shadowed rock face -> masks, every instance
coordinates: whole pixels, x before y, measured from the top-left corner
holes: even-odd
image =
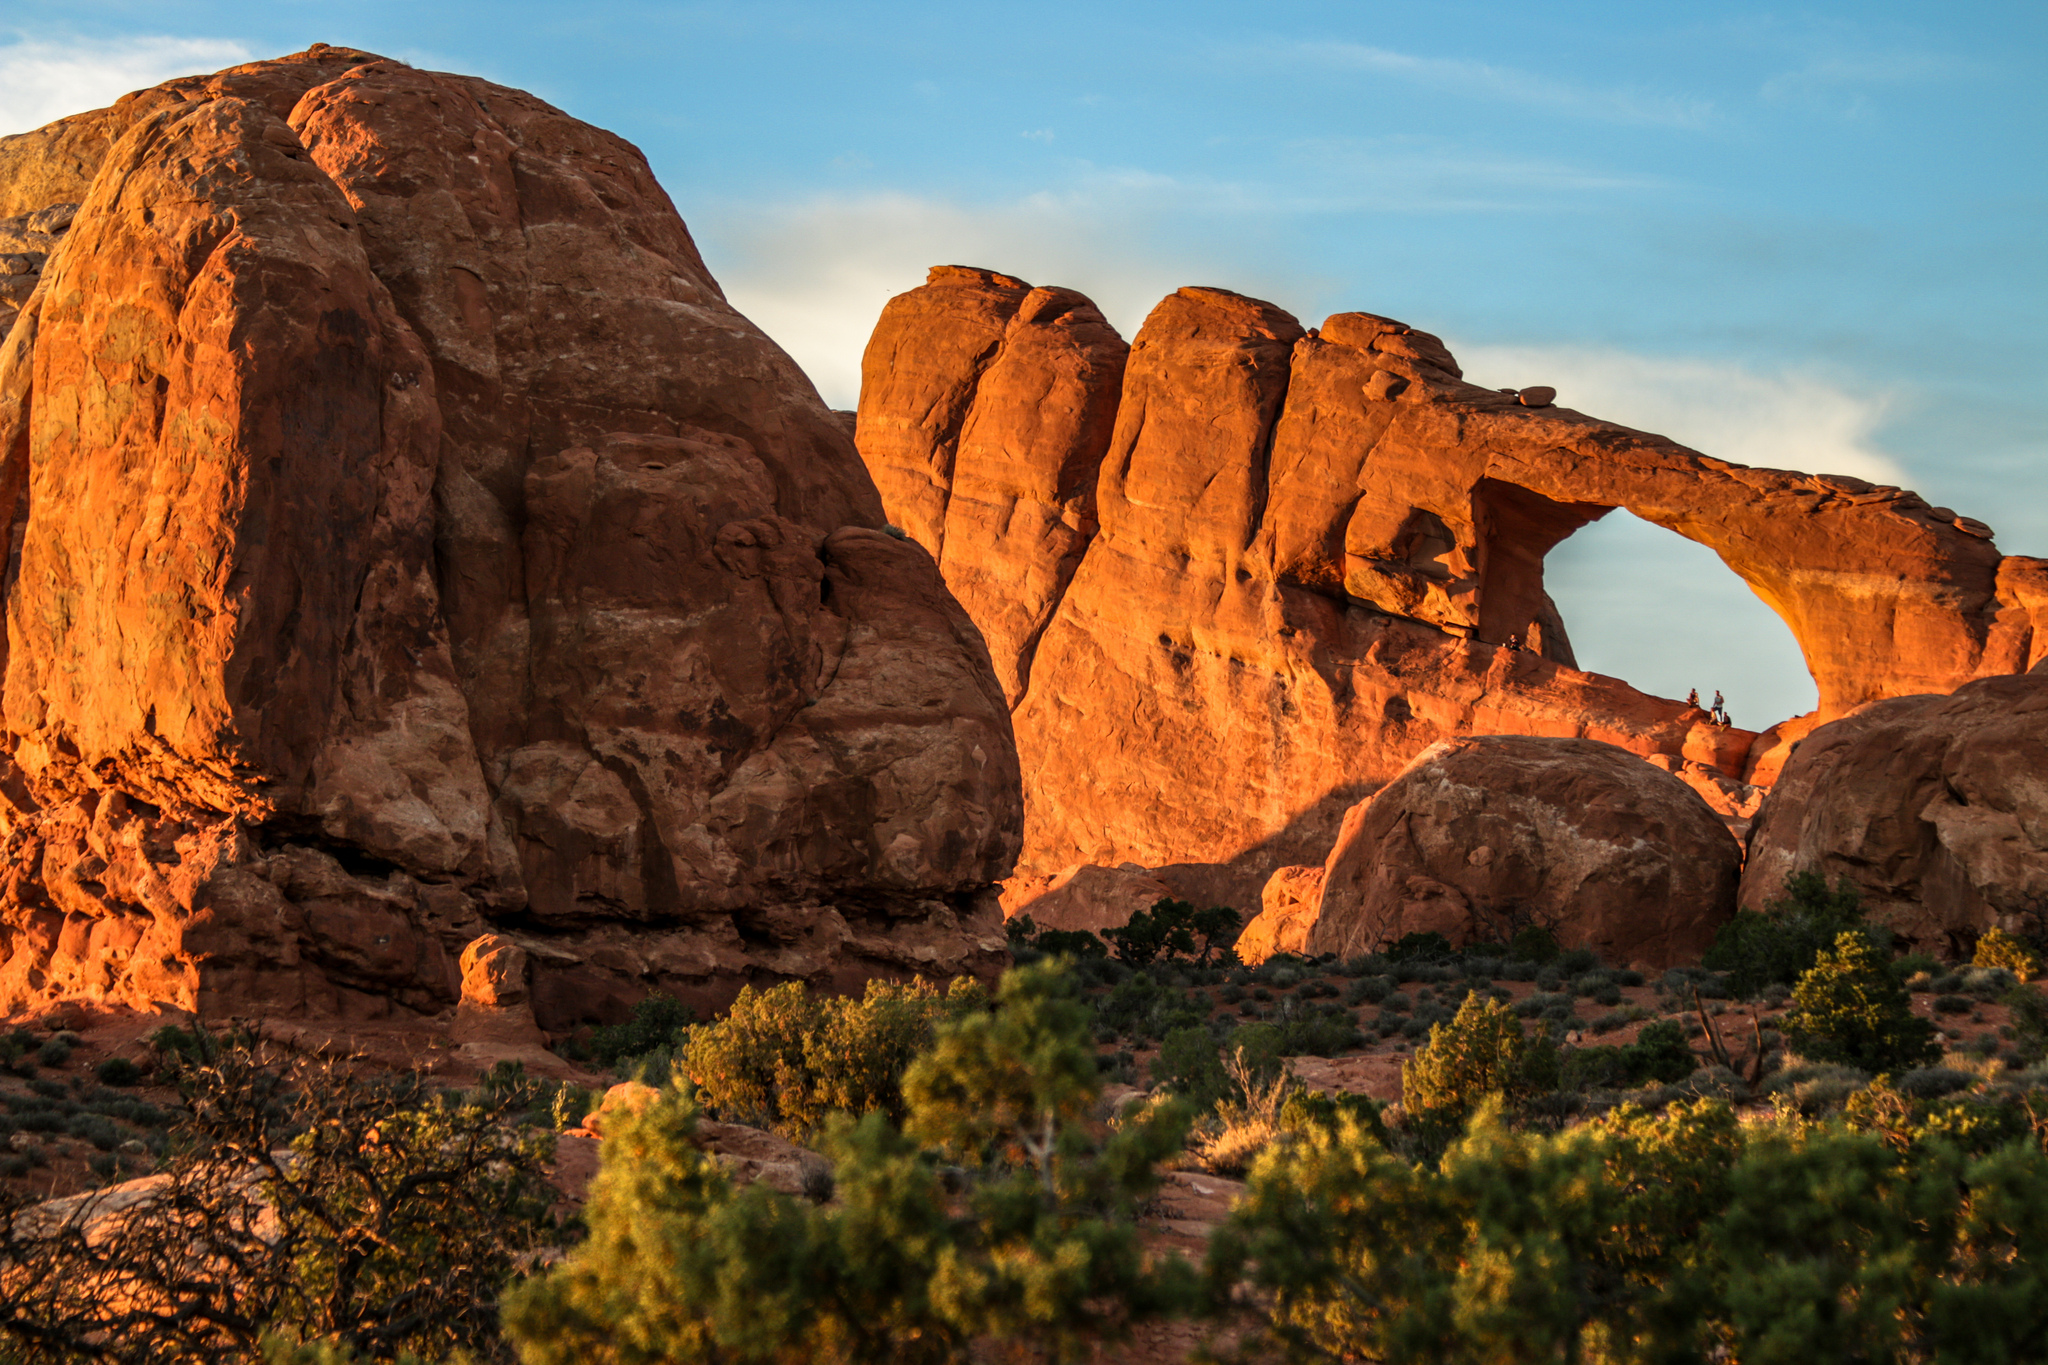
[[[1889,699],[1817,729],[1803,741],[1760,811],[1741,888],[1744,908],[1761,910],[1781,895],[1791,873],[1815,870],[1834,884],[1846,882],[1860,891],[1866,909],[1921,949],[1964,954],[1986,928],[2032,933],[2048,905],[2048,669],[2038,667],[2027,675],[1979,679],[1949,694]]]
[[[490,928],[524,950],[543,1027],[606,1016],[654,985],[711,1003],[758,975],[847,982],[872,973],[986,968],[1002,951],[992,883],[1010,870],[1021,816],[1010,720],[981,639],[920,547],[884,534],[880,504],[845,432],[787,357],[726,303],[637,149],[519,92],[328,47],[165,86],[0,147],[0,213],[45,194],[81,204],[0,350],[0,498],[18,551],[6,574],[3,795],[8,880],[0,896],[0,1009],[67,994],[219,1011],[365,1015],[454,1005],[460,947]]]
[[[1119,371],[1107,328],[1092,321],[1063,331],[1024,324],[1025,300],[1052,293],[991,272],[946,266],[886,308],[868,350],[858,436],[891,517],[932,550],[987,636],[1010,697],[1030,798],[1021,871],[1043,877],[1080,862],[1158,867],[1180,893],[1250,905],[1272,869],[1324,860],[1344,812],[1435,741],[1473,732],[1583,738],[1768,782],[1799,733],[1876,698],[1952,688],[1972,678],[2024,669],[2048,650],[2048,565],[1999,555],[1985,526],[1903,492],[1847,478],[1745,468],[1573,411],[1468,384],[1438,339],[1369,313],[1338,314],[1311,331],[1274,306],[1216,289],[1178,290],[1149,316]],[[1710,726],[1704,713],[1579,670],[1542,578],[1543,556],[1567,535],[1618,506],[1714,548],[1793,628],[1819,686],[1820,711],[1764,736]],[[1004,504],[1010,517],[955,512],[991,471],[1035,470],[1037,491]],[[1067,377],[1023,422],[1009,374]],[[1115,419],[1092,485],[1078,475],[1096,445],[1113,391]],[[1040,584],[992,605],[982,583]],[[1011,364],[1013,338],[1027,335],[1032,349]],[[1045,619],[1035,634],[1007,621]]]

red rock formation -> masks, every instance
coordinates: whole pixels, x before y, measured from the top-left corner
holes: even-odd
[[[1699,795],[1669,774],[1609,745],[1583,740],[1488,735],[1433,746],[1372,798],[1351,809],[1327,864],[1305,951],[1355,956],[1417,932],[1439,932],[1455,944],[1504,939],[1526,923],[1550,928],[1564,947],[1592,947],[1608,961],[1660,968],[1698,961],[1720,924],[1732,917],[1742,849]]]
[[[1122,380],[1114,434],[1093,491],[1099,527],[1036,639],[1001,621],[981,588],[1045,549],[984,516],[954,523],[950,511],[962,444],[949,433],[1003,429],[1015,404],[988,392],[1022,281],[948,267],[887,309],[870,346],[859,436],[892,517],[939,554],[1009,680],[1029,800],[1022,872],[1042,876],[1078,862],[1218,866],[1208,893],[1248,904],[1273,868],[1323,858],[1345,810],[1438,739],[1477,732],[1589,738],[1739,779],[1769,781],[1799,726],[1780,727],[1771,742],[1577,668],[1541,576],[1544,554],[1575,529],[1619,506],[1714,547],[1794,628],[1820,687],[1823,719],[1868,700],[2023,668],[2047,651],[2048,577],[2039,561],[2000,559],[1982,524],[1852,479],[1743,468],[1559,407],[1541,393],[1503,394],[1469,385],[1437,339],[1373,314],[1338,314],[1310,333],[1277,308],[1216,289],[1183,289],[1160,305],[1140,330]],[[1070,460],[1074,445],[1038,448],[1029,428],[1012,425],[1008,459],[1042,469]],[[1077,340],[1066,340],[1068,373],[1084,373]],[[1001,610],[1046,612],[1038,592]]]
[[[1784,893],[1786,878],[1796,872],[1815,871],[1834,883],[1846,881],[1861,892],[1866,910],[1921,948],[1961,954],[1990,926],[2032,932],[2048,904],[2048,720],[2048,668],[2038,667],[2027,675],[1980,679],[1948,695],[1909,696],[1878,702],[1815,730],[1801,743],[1759,813],[1741,889],[1743,907],[1760,910]]]
[[[1011,704],[1021,698],[1032,653],[1094,532],[1096,473],[1110,442],[1128,347],[1089,301],[1069,290],[1025,288],[1007,276],[942,266],[931,275],[952,287],[908,293],[891,302],[864,361],[863,392],[875,396],[858,436],[897,521],[939,558],[948,586],[981,628]]]
[[[991,884],[1014,859],[1019,796],[1008,718],[982,642],[922,549],[891,536],[846,432],[783,353],[726,303],[638,151],[517,91],[323,48],[145,92],[75,124],[107,132],[75,220],[0,354],[0,492],[20,553],[5,586],[6,888],[0,894],[0,1009],[69,994],[200,1009],[360,1016],[454,1005],[458,949],[493,925],[532,957],[531,1002],[544,1028],[605,1016],[653,985],[712,1002],[755,973],[844,983],[879,970],[947,972],[990,964],[1001,949]],[[63,131],[0,147],[0,187],[71,188],[85,171],[20,165],[58,145],[92,163],[91,139]]]
[[[1323,866],[1295,866],[1279,868],[1265,884],[1261,898],[1262,909],[1245,925],[1234,946],[1238,957],[1247,964],[1260,963],[1279,953],[1304,953],[1318,916],[1326,871]]]
[[[1175,895],[1171,885],[1134,864],[1116,868],[1082,863],[1048,879],[1016,878],[1006,887],[1002,898],[1006,915],[1027,914],[1039,930],[1087,931],[1096,933],[1125,926],[1134,916]]]

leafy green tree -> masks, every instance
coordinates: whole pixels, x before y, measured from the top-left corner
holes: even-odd
[[[1508,945],[1509,959],[1544,964],[1555,960],[1561,955],[1562,949],[1553,933],[1545,927],[1532,925],[1515,932]]]
[[[975,1339],[1012,1343],[1064,1359],[1142,1319],[1184,1311],[1194,1298],[1194,1272],[1182,1262],[1150,1258],[1137,1240],[1136,1212],[1157,1188],[1156,1166],[1185,1142],[1189,1115],[1178,1105],[1151,1106],[1134,1121],[1101,1136],[1085,1120],[1100,1090],[1085,1006],[1052,963],[1009,972],[994,1007],[945,1020],[902,1082],[908,1120],[900,1129],[881,1111],[829,1119],[823,1145],[835,1164],[836,1199],[829,1207],[802,1203],[758,1184],[739,1189],[692,1143],[693,1105],[673,1090],[605,1142],[604,1163],[585,1213],[591,1237],[560,1266],[510,1294],[505,1323],[528,1365],[652,1365],[656,1362],[929,1361],[958,1358]]]
[[[1165,957],[1192,956],[1204,964],[1234,943],[1242,921],[1237,911],[1223,906],[1200,911],[1191,903],[1167,897],[1134,914],[1124,927],[1106,930],[1102,936],[1113,945],[1119,958],[1134,966],[1143,966]]]
[[[1555,1089],[1559,1080],[1559,1059],[1545,1026],[1533,1040],[1525,1036],[1519,1021],[1505,1003],[1475,992],[1469,993],[1450,1024],[1432,1024],[1428,1042],[1402,1066],[1402,1101],[1409,1123],[1421,1132],[1447,1136],[1455,1133],[1489,1095],[1501,1095],[1512,1112],[1537,1096]]]
[[[1592,1046],[1573,1049],[1563,1056],[1563,1083],[1569,1088],[1595,1087],[1617,1089],[1639,1086],[1650,1082],[1675,1083],[1695,1072],[1699,1063],[1679,1025],[1671,1020],[1655,1020],[1645,1024],[1634,1042],[1623,1046]]]
[[[665,1058],[683,1043],[690,1025],[695,1022],[694,1010],[671,995],[657,991],[649,994],[637,1002],[628,1020],[619,1024],[601,1026],[593,1030],[588,1046],[592,1057],[606,1067],[622,1067],[633,1072],[643,1070],[632,1063],[656,1053]]]
[[[1785,896],[1768,903],[1765,912],[1742,911],[1719,930],[1703,959],[1703,966],[1726,975],[1729,991],[1739,998],[1751,997],[1771,983],[1793,984],[1843,932],[1877,933],[1862,918],[1860,892],[1846,879],[1830,892],[1824,877],[1810,870],[1787,877]]]
[[[1891,967],[1863,933],[1850,931],[1838,935],[1832,952],[1822,951],[1813,967],[1800,977],[1793,993],[1793,1005],[1781,1022],[1781,1030],[1794,1049],[1809,1060],[1844,1064],[1875,1072],[1899,1071],[1931,1063],[1941,1055],[1935,1025],[1911,1013],[1910,996],[1896,978]]]
[[[1149,909],[1136,912],[1124,926],[1104,931],[1103,936],[1113,947],[1118,957],[1134,966],[1144,966],[1164,956],[1192,955],[1197,947],[1191,921],[1194,911],[1192,904],[1168,898],[1157,902]]]

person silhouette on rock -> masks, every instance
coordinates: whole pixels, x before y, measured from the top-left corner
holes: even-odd
[[[1700,701],[1697,687],[1689,691],[1687,702],[1688,706],[1693,709],[1700,709]]]

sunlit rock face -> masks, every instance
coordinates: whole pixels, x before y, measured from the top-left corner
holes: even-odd
[[[1384,788],[1348,813],[1314,893],[1315,914],[1302,951],[1354,957],[1410,934],[1440,934],[1453,944],[1504,943],[1526,926],[1546,927],[1565,948],[1591,948],[1607,962],[1658,970],[1699,961],[1720,925],[1730,919],[1742,864],[1741,847],[1701,796],[1675,777],[1613,746],[1581,739],[1482,735],[1448,741],[1425,751]]]
[[[1963,956],[1987,928],[2035,933],[2048,898],[2048,663],[2024,675],[1975,680],[1949,695],[1915,695],[1878,702],[1810,733],[1765,802],[1751,840],[1741,891],[1744,907],[1761,910],[1782,895],[1787,875],[1808,870],[1859,891],[1866,911],[1922,949]]]
[[[5,575],[0,1011],[66,995],[221,1012],[364,1016],[452,1009],[462,990],[461,948],[490,931],[523,952],[534,1016],[548,1030],[610,1015],[653,986],[713,1004],[750,978],[847,983],[877,972],[986,970],[1002,953],[995,893],[1016,854],[1021,802],[1008,708],[980,636],[922,547],[886,533],[880,501],[848,435],[786,355],[727,303],[638,150],[521,92],[329,47],[166,85],[0,146],[0,218],[76,202],[0,350],[0,493],[16,549]]]
[[[1345,813],[1435,742],[1476,733],[1596,739],[1662,762],[1745,818],[1754,803],[1738,784],[1772,780],[1801,733],[1870,702],[2028,668],[2048,647],[2048,565],[1999,554],[1985,525],[1902,491],[1847,478],[1742,467],[1556,405],[1549,389],[1499,392],[1470,385],[1438,339],[1382,316],[1341,313],[1310,330],[1275,305],[1216,289],[1182,288],[1155,308],[1126,352],[1086,299],[986,270],[946,266],[887,306],[868,349],[857,437],[893,520],[931,551],[988,640],[1012,706],[1028,798],[1021,874],[1046,880],[1080,863],[1151,867],[1183,894],[1251,907],[1276,868],[1323,863]],[[1702,711],[1578,669],[1542,573],[1548,550],[1616,506],[1713,548],[1793,629],[1819,687],[1820,711],[1758,734],[1715,726]]]

